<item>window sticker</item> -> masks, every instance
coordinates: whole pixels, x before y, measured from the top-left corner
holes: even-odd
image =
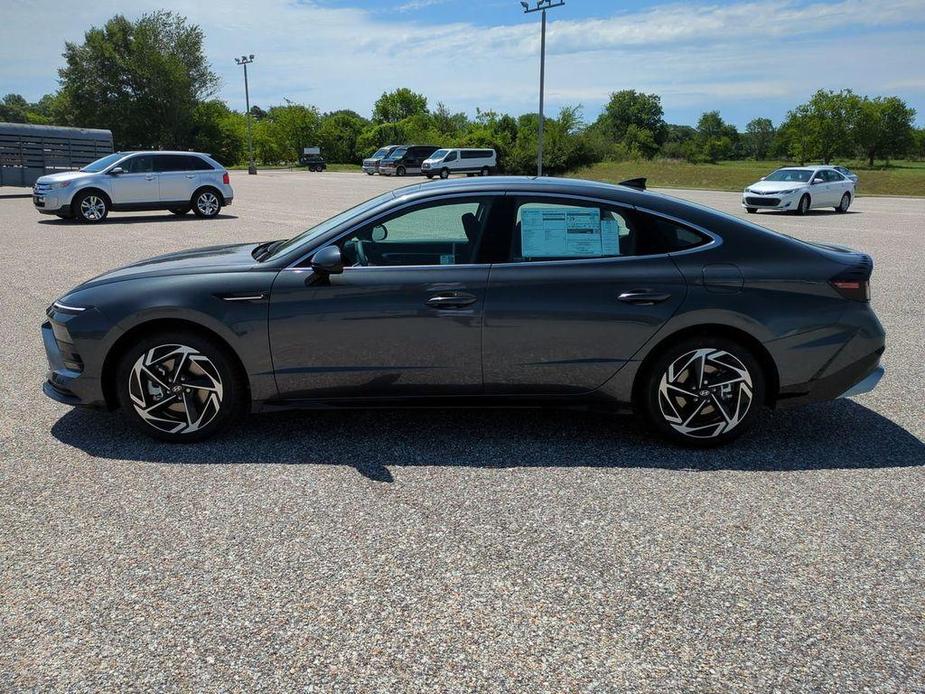
[[[521,208],[521,244],[523,258],[537,258],[600,257],[606,255],[619,255],[619,222],[614,219],[601,220],[599,208]]]

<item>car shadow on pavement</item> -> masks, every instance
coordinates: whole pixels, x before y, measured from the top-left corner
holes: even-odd
[[[135,431],[119,413],[73,409],[51,427],[54,438],[98,458],[173,464],[321,464],[350,466],[371,480],[392,482],[389,466],[448,466],[489,468],[538,467],[658,468],[681,471],[782,471],[925,466],[925,443],[890,420],[850,400],[841,400],[792,410],[766,412],[751,433],[731,445],[716,449],[687,449],[667,444],[652,436],[635,417],[571,411],[539,410],[398,410],[304,411],[252,416],[224,436],[196,444],[174,445],[157,442]]]
[[[125,216],[109,217],[101,223],[90,225],[75,219],[50,218],[38,220],[39,224],[55,226],[105,226],[110,223],[127,224],[161,222],[177,223],[190,222],[204,222],[237,219],[236,215],[219,214],[210,219],[202,219],[191,213],[181,216],[170,214],[163,214],[136,216]]]

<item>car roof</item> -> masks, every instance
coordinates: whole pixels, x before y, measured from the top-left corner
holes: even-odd
[[[129,151],[120,151],[116,153],[121,155],[138,154],[154,154],[177,155],[191,155],[207,157],[211,155],[202,152],[188,151],[164,150],[131,150]]]
[[[835,169],[835,166],[821,164],[819,165],[789,166],[783,166],[774,170],[804,170],[813,171],[821,169]]]

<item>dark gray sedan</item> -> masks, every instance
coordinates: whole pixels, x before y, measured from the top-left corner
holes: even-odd
[[[780,407],[856,394],[873,389],[882,374],[883,330],[868,301],[872,258],[846,248],[799,241],[713,210],[645,190],[641,180],[619,186],[561,179],[490,178],[419,184],[383,194],[288,240],[207,248],[161,256],[104,274],[68,292],[51,306],[42,331],[50,369],[44,392],[61,403],[121,410],[146,433],[168,441],[195,441],[219,432],[245,412],[293,408],[395,406],[556,406],[637,410],[662,435],[690,445],[714,445],[731,440],[750,426],[763,406]]]

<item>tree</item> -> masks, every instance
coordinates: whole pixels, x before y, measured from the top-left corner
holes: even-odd
[[[375,103],[373,113],[373,122],[378,123],[396,123],[412,116],[427,114],[427,99],[424,95],[416,93],[407,88],[400,88],[388,93],[383,93]]]
[[[800,105],[789,113],[782,127],[787,137],[791,156],[803,163],[810,159],[820,159],[828,165],[835,157],[850,154],[854,140],[854,129],[858,121],[862,100],[850,90],[835,92],[828,90],[818,90],[807,103]]]
[[[703,159],[715,163],[721,159],[728,159],[734,155],[738,134],[734,126],[725,122],[718,111],[711,111],[701,115],[697,127],[697,134],[694,141],[695,147],[693,151]]]
[[[212,96],[219,86],[219,79],[212,71],[203,51],[203,32],[198,26],[188,24],[185,18],[171,12],[156,11],[133,22],[117,14],[101,28],[94,27],[87,31],[82,44],[67,42],[64,54],[66,65],[59,70],[62,96],[67,100],[69,124],[85,127],[98,127],[112,129],[117,148],[183,148],[189,146],[193,127],[193,114],[198,104]]]
[[[776,130],[771,120],[767,118],[755,118],[746,125],[745,138],[748,152],[755,160],[763,160],[767,158],[772,147],[776,133]]]
[[[878,97],[873,99],[864,98],[855,112],[854,137],[859,148],[868,160],[869,167],[873,167],[877,156],[887,158],[905,155],[913,144],[915,110],[910,108],[899,97]]]
[[[283,106],[274,106],[269,109],[265,118],[254,123],[254,141],[258,159],[267,163],[283,163],[297,161],[304,147],[319,145],[321,117],[316,107],[290,103]]]
[[[668,132],[668,127],[664,120],[660,97],[654,94],[645,94],[631,89],[611,93],[608,103],[596,124],[612,142],[621,143],[631,151],[641,156],[652,157],[666,140]]]
[[[221,100],[210,100],[199,104],[194,108],[191,146],[196,150],[208,153],[221,163],[227,166],[238,164],[244,161],[246,140],[246,115],[230,110]]]
[[[9,93],[0,100],[0,121],[4,122],[21,123],[27,122],[27,115],[29,111],[30,104],[25,98],[18,94]]]
[[[352,111],[346,110],[323,115],[318,136],[318,142],[326,159],[334,163],[356,163],[363,157],[357,150],[357,141],[366,126],[368,121]]]

